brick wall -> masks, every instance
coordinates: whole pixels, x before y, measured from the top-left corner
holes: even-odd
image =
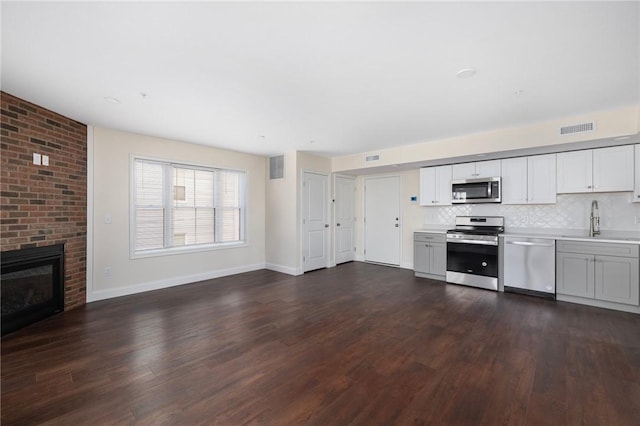
[[[0,211],[1,251],[7,251],[30,247],[65,243],[65,311],[85,304],[86,290],[87,168],[87,129],[85,125],[0,91],[1,99]],[[49,166],[33,165],[33,152],[49,156]]]

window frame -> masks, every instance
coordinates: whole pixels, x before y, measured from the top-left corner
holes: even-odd
[[[208,165],[200,163],[166,159],[135,154],[131,154],[129,172],[129,259],[137,259],[189,253],[229,249],[248,246],[247,213],[248,209],[247,182],[249,178],[249,173],[243,169]],[[225,171],[242,173],[243,177],[239,181],[240,241],[219,242],[173,246],[172,224],[173,208],[173,174],[166,171],[173,170],[173,167],[181,167],[189,169],[209,171]],[[163,189],[165,214],[163,227],[165,247],[154,249],[136,250],[136,232],[137,228],[136,219],[136,164],[137,160],[160,163],[164,166],[164,185]]]

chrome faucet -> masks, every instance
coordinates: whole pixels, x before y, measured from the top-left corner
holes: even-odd
[[[598,204],[597,200],[593,200],[591,206],[590,222],[589,237],[593,237],[600,234],[600,221]]]

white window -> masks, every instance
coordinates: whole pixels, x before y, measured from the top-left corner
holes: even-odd
[[[235,245],[244,242],[244,183],[245,173],[240,171],[211,168],[138,158],[133,158],[132,227],[132,255],[141,255]]]

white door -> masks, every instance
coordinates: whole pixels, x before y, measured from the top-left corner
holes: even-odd
[[[565,152],[557,154],[557,193],[571,193],[592,192],[593,170],[593,150],[581,150],[583,151]]]
[[[543,155],[531,156],[527,158],[528,164],[528,191],[527,202],[531,204],[555,204],[557,199],[556,194],[556,154],[547,154]]]
[[[329,226],[328,209],[328,176],[309,172],[303,172],[302,222],[303,234],[303,245],[302,249],[303,261],[303,271],[308,271],[327,267],[328,261],[328,230]]]
[[[342,263],[354,260],[354,201],[355,179],[341,176],[336,176],[335,181],[335,260],[336,264]]]
[[[400,179],[397,175],[392,177],[366,178],[364,182],[365,188],[364,234],[365,238],[365,261],[400,265]]]
[[[594,192],[634,191],[634,154],[632,145],[614,147],[595,149],[593,152],[593,187]]]

